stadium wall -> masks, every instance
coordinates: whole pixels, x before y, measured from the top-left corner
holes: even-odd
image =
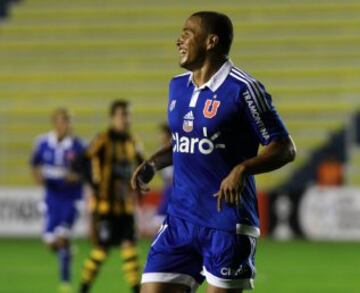
[[[28,188],[9,187],[5,188],[0,188],[0,237],[39,237],[42,232],[43,221],[44,219],[43,215],[46,211],[46,207],[43,202],[43,192],[41,188],[30,187]],[[156,217],[157,209],[161,196],[161,191],[153,191],[148,194],[139,204],[137,208],[137,223],[139,234],[146,237],[152,237],[158,229],[160,224],[159,220]],[[79,213],[79,217],[74,229],[73,236],[78,237],[85,237],[90,234],[89,227],[90,221],[86,207],[87,197],[85,194],[85,200],[79,201],[77,207]]]

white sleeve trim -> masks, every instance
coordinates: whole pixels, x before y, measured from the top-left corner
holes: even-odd
[[[259,228],[255,226],[251,226],[243,224],[238,223],[237,225],[236,223],[236,234],[241,234],[246,235],[257,238],[260,236],[260,230]]]
[[[203,267],[203,274],[205,275],[207,282],[211,285],[215,287],[227,289],[234,289],[239,288],[246,290],[250,290],[254,289],[254,279],[248,278],[250,279],[223,279],[213,275],[207,271],[205,267]]]
[[[186,285],[186,286],[190,287],[193,292],[195,292],[195,291],[199,285],[193,277],[189,275],[177,273],[143,273],[141,283],[157,283],[155,282],[162,283],[169,283]]]

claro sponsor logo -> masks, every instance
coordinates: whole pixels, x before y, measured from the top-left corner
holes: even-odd
[[[266,140],[267,140],[271,137],[270,136],[265,126],[264,122],[263,122],[256,106],[253,100],[248,91],[247,90],[244,94],[244,98],[250,110],[250,112],[255,122],[258,127],[261,134],[264,138]]]
[[[220,131],[216,133],[210,137],[208,137],[207,130],[206,126],[203,129],[203,137],[199,138],[200,137],[194,137],[180,136],[177,132],[172,134],[173,139],[174,143],[173,148],[173,152],[193,154],[198,151],[202,154],[207,155],[213,153],[214,149],[221,148],[225,148],[224,144],[219,143],[215,142],[220,135]]]

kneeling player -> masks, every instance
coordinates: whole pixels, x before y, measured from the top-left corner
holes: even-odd
[[[84,147],[81,140],[71,135],[71,117],[66,109],[60,108],[53,113],[52,120],[54,127],[54,131],[39,137],[32,155],[31,162],[34,177],[37,183],[45,187],[45,192],[45,215],[44,240],[50,248],[58,254],[60,268],[61,292],[68,292],[70,289],[70,274],[71,260],[70,243],[69,238],[71,229],[77,217],[76,202],[81,199],[82,193],[82,184],[78,175],[71,171],[73,162],[83,153]]]
[[[252,289],[255,276],[255,260],[256,238],[260,235],[255,183],[253,175],[274,170],[295,159],[295,147],[285,127],[273,106],[271,98],[261,83],[247,73],[233,65],[228,56],[233,36],[232,23],[227,16],[214,12],[198,12],[188,18],[177,42],[180,58],[180,66],[190,71],[171,80],[168,105],[168,118],[174,142],[161,150],[140,166],[134,174],[132,181],[133,186],[142,192],[147,189],[146,183],[150,181],[155,172],[172,164],[174,168],[173,190],[168,206],[167,217],[151,247],[142,279],[142,292],[151,293],[168,292],[177,293],[195,289],[205,278],[208,284],[208,292],[240,292],[244,289]],[[263,151],[258,153],[259,142],[265,146]]]
[[[86,158],[90,160],[91,168],[90,180],[93,187],[93,196],[91,202],[92,229],[93,243],[94,247],[89,257],[85,262],[82,276],[81,293],[89,292],[102,264],[106,259],[111,247],[116,246],[121,247],[121,253],[124,263],[123,267],[126,278],[134,292],[139,292],[140,270],[136,248],[135,224],[134,213],[135,195],[130,186],[130,180],[133,169],[143,161],[142,156],[137,145],[129,131],[129,118],[128,103],[124,101],[115,101],[110,108],[111,128],[97,136],[91,144],[86,153]]]

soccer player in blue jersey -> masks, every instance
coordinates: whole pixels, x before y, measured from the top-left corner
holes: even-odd
[[[70,277],[71,259],[70,242],[69,235],[77,217],[76,202],[80,200],[82,196],[82,183],[78,174],[73,171],[72,164],[84,151],[84,146],[80,139],[71,135],[71,118],[67,109],[61,108],[55,110],[52,116],[52,122],[55,130],[40,136],[37,140],[31,158],[32,171],[36,182],[45,188],[45,193],[44,204],[45,208],[44,232],[43,237],[45,242],[58,256],[61,283],[60,286],[60,292],[70,292]]]
[[[275,170],[294,160],[296,151],[295,146],[273,105],[271,97],[260,82],[233,64],[228,57],[233,37],[233,25],[226,15],[214,12],[198,12],[190,16],[186,21],[181,34],[177,41],[181,67],[190,72],[172,78],[169,88],[168,117],[173,139],[172,143],[155,154],[135,171],[132,181],[133,187],[143,192],[148,190],[147,184],[157,171],[172,164],[174,168],[173,190],[169,203],[166,220],[152,244],[142,278],[142,293],[195,291],[197,286],[206,279],[208,293],[235,292],[253,288],[255,273],[255,262],[256,239],[260,236],[257,202],[254,175]],[[259,144],[264,145],[263,151],[258,152]]]

